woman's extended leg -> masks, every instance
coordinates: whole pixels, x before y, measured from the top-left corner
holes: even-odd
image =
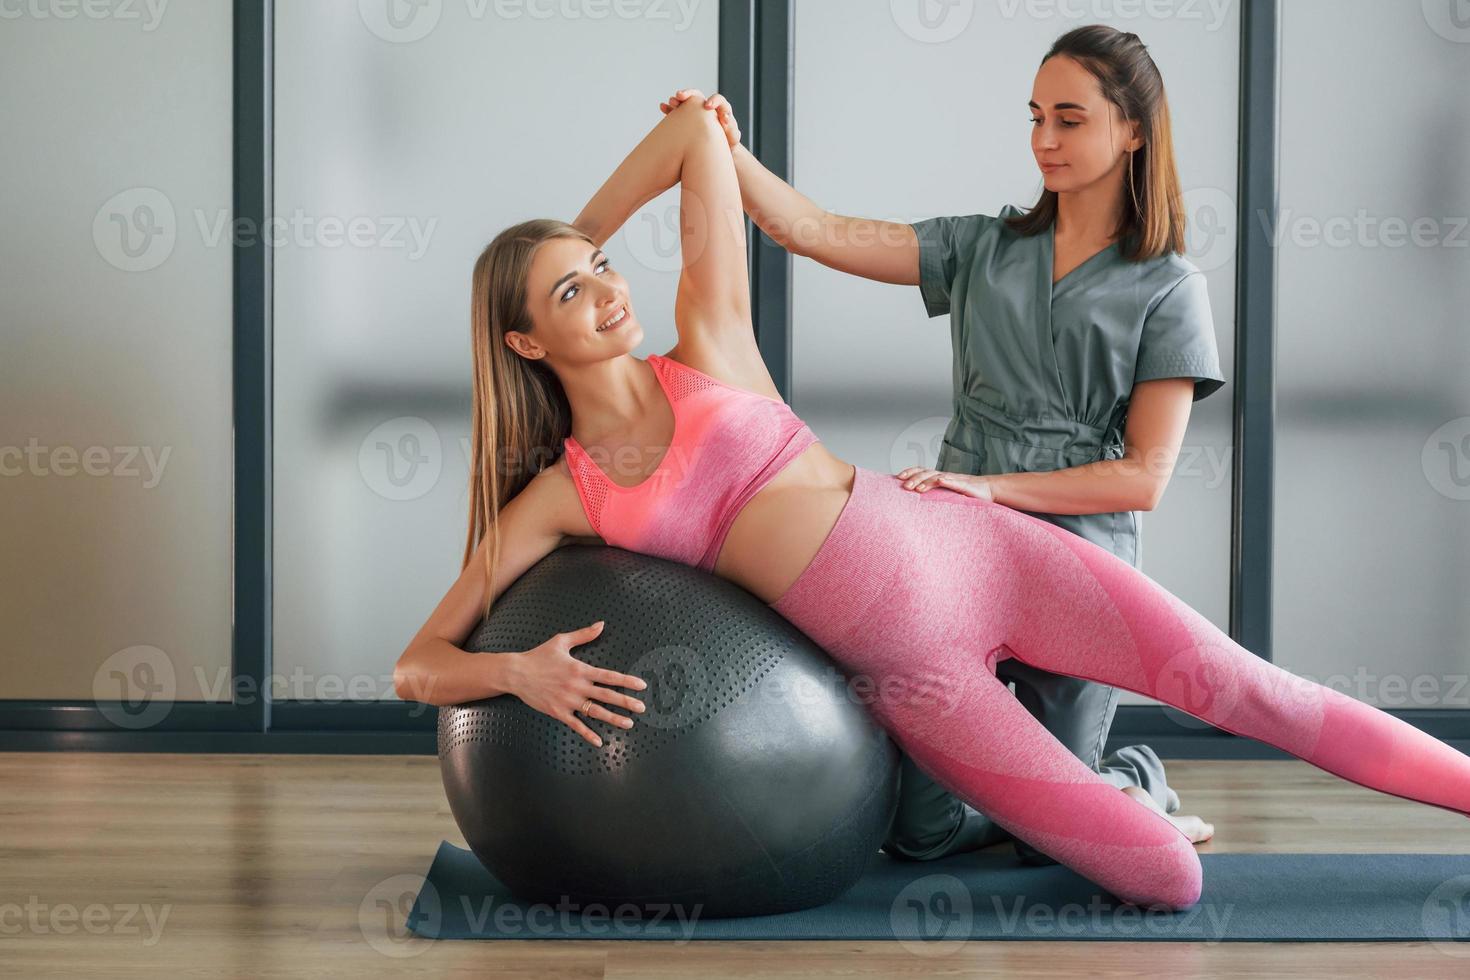
[[[1263,660],[1238,644],[1209,620],[1140,571],[1097,545],[1029,515],[1003,508],[992,515],[1003,523],[1008,565],[1027,588],[1026,601],[1016,607],[1006,628],[1002,659],[1009,655],[1044,669],[1097,680],[1156,698],[1225,730],[1270,744],[1345,779],[1378,791],[1470,815],[1470,756],[1381,710]]]
[[[1404,722],[1258,659],[1134,567],[1094,544],[1027,514],[940,488],[916,495],[890,476],[858,467],[852,497],[816,557],[774,608],[811,637],[869,692],[873,714],[924,772],[1014,834],[1131,903],[1182,909],[1198,901],[1202,885],[1200,862],[1189,840],[1162,815],[1121,793],[1052,737],[994,675],[996,662],[1007,657],[1149,695],[1230,731],[1260,739],[1365,786],[1463,812],[1470,808],[1470,759]]]

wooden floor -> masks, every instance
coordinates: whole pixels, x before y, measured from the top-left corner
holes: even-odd
[[[1424,943],[1352,944],[1009,941],[967,943],[945,956],[915,955],[896,942],[426,941],[388,929],[403,917],[370,913],[376,896],[407,893],[400,876],[423,876],[441,838],[464,845],[446,805],[435,758],[395,757],[0,753],[0,974],[30,977],[378,977],[382,976],[759,978],[766,977],[1097,976],[1470,977],[1470,960]],[[1168,769],[1188,811],[1214,822],[1217,838],[1200,851],[1403,851],[1470,852],[1470,827],[1460,815],[1367,791],[1299,762],[1173,761]]]

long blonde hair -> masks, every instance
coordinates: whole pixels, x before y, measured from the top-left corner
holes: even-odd
[[[1185,214],[1175,160],[1168,103],[1161,74],[1138,35],[1099,24],[1081,26],[1058,37],[1040,63],[1062,54],[1072,59],[1097,78],[1102,95],[1119,110],[1125,121],[1138,121],[1144,145],[1129,153],[1123,211],[1115,232],[1125,257],[1134,262],[1185,251]],[[1045,188],[1034,208],[1005,220],[1008,226],[1026,236],[1042,233],[1054,224],[1057,213],[1057,192]]]
[[[468,534],[461,569],[465,568],[487,532],[492,539],[486,557],[486,582],[491,582],[500,557],[499,511],[543,469],[555,462],[571,429],[571,408],[560,380],[544,361],[525,358],[512,351],[504,340],[507,331],[534,332],[527,308],[527,279],[537,247],[554,238],[578,238],[594,246],[592,240],[574,225],[555,219],[533,219],[511,226],[496,236],[478,257],[473,269],[471,310],[473,391]]]

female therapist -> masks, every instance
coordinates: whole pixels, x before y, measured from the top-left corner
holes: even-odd
[[[1163,81],[1138,35],[1092,24],[1063,34],[1048,51],[1033,81],[1031,147],[1045,184],[1039,201],[1026,213],[1008,205],[997,214],[930,218],[911,225],[841,216],[822,209],[766,169],[744,148],[729,102],[717,94],[704,101],[720,118],[733,154],[746,212],[767,235],[793,253],[872,280],[918,286],[929,317],[951,314],[954,404],[935,469],[913,467],[898,474],[915,493],[940,485],[1005,504],[1077,533],[1137,566],[1140,558],[1138,511],[1154,508],[1170,477],[1193,403],[1223,386],[1204,275],[1183,256],[1184,220]],[[1180,804],[1153,749],[1133,745],[1101,758],[1118,699],[1116,688],[1027,666],[1012,658],[996,666],[999,677],[1015,683],[1016,696],[1056,738],[1096,771],[1141,802],[1173,815]],[[1005,830],[937,785],[905,756],[902,761],[899,806],[884,850],[898,857],[928,860],[1012,838]],[[1208,839],[1214,829],[1199,817],[1170,817],[1193,841]],[[1021,860],[1038,865],[1055,862],[1016,839]],[[665,111],[700,92],[683,89],[661,107]]]

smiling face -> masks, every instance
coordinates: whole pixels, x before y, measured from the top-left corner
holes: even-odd
[[[642,339],[642,328],[635,317],[626,280],[613,268],[602,250],[580,238],[556,237],[543,242],[534,253],[527,279],[526,309],[534,328],[529,332],[506,331],[506,342],[522,356],[577,362],[601,361],[634,350]]]
[[[1077,191],[1122,170],[1127,164],[1127,154],[1143,145],[1137,122],[1126,123],[1117,107],[1102,96],[1096,77],[1071,58],[1059,55],[1048,59],[1037,72],[1029,105],[1032,119],[1031,147],[1047,189],[1056,192]],[[1061,165],[1049,170],[1048,164]]]

